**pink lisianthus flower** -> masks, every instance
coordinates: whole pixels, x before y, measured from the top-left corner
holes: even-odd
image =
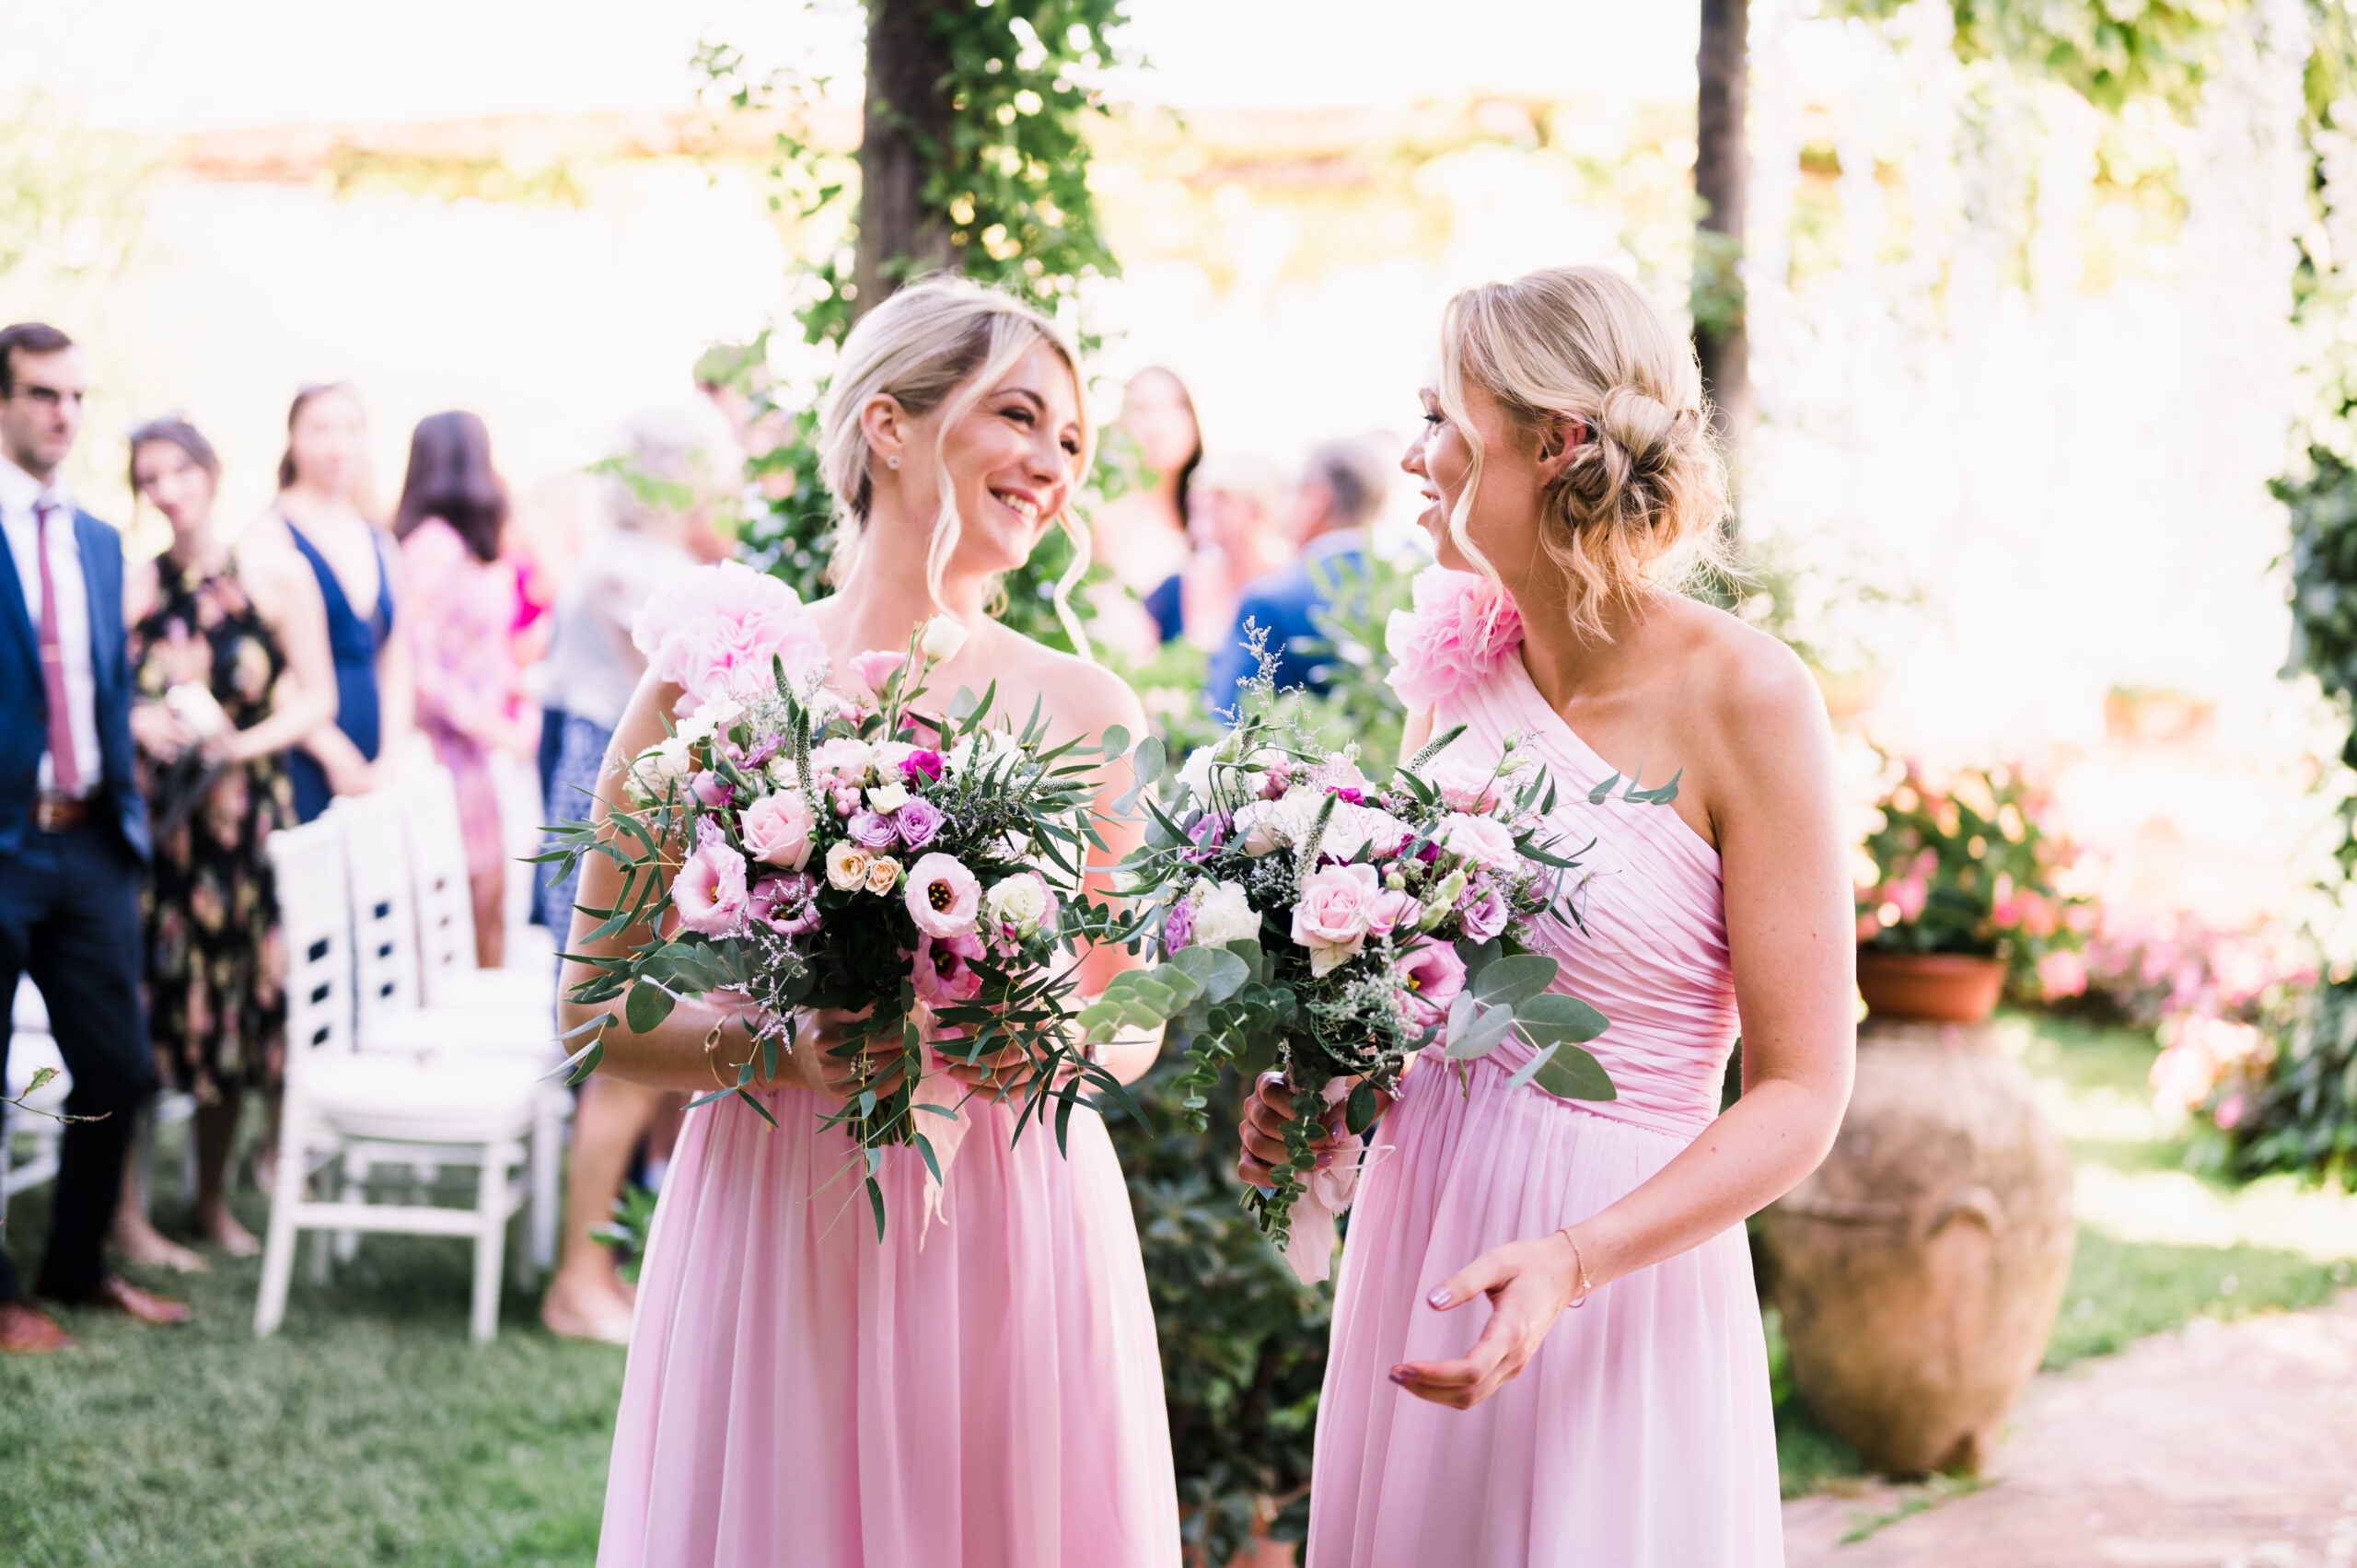
[[[1482,880],[1469,885],[1459,903],[1459,915],[1467,934],[1477,941],[1487,941],[1501,935],[1508,923],[1510,912],[1504,898],[1496,888]]]
[[[746,917],[749,903],[745,860],[726,842],[716,827],[708,823],[703,826],[698,848],[685,859],[672,885],[672,900],[683,928],[711,936],[723,936],[738,928]]]
[[[633,622],[633,639],[657,679],[677,683],[684,692],[676,711],[689,714],[740,679],[767,671],[773,657],[782,658],[790,670],[825,665],[828,650],[808,612],[792,588],[776,578],[730,560],[684,575],[652,594]]]
[[[1516,865],[1518,857],[1511,830],[1492,819],[1457,812],[1443,821],[1436,835],[1445,848],[1483,868],[1493,870],[1509,870]]]
[[[937,750],[918,748],[900,760],[899,766],[907,785],[912,789],[939,781],[945,769],[945,760]]]
[[[972,932],[981,907],[981,889],[974,874],[954,856],[935,852],[923,854],[909,871],[903,899],[920,931],[932,937],[946,938]]]
[[[1327,867],[1313,874],[1304,883],[1293,912],[1291,936],[1295,943],[1311,950],[1313,974],[1323,974],[1357,955],[1364,946],[1371,909],[1382,889],[1374,867],[1359,864]]]
[[[980,993],[982,977],[970,967],[969,961],[984,957],[982,943],[971,933],[941,936],[921,935],[912,966],[912,977],[917,999],[933,1005],[970,1002]]]
[[[1411,1025],[1421,1029],[1437,1026],[1446,1016],[1449,1006],[1462,988],[1467,970],[1451,944],[1429,941],[1411,949],[1394,966],[1402,1010]]]
[[[1488,678],[1523,640],[1519,613],[1503,587],[1480,575],[1433,566],[1419,574],[1411,587],[1413,610],[1392,612],[1387,629],[1387,647],[1395,666],[1386,679],[1412,712],[1427,709],[1443,698]]]
[[[2038,960],[2036,970],[2042,997],[2049,1001],[2080,995],[2086,991],[2089,981],[2087,968],[2080,954],[2065,949],[2049,952]]]
[[[749,890],[748,907],[752,918],[762,922],[782,935],[792,937],[805,935],[819,928],[822,917],[815,900],[819,883],[811,876],[797,872],[789,875],[763,877]]]
[[[1424,911],[1422,903],[1411,895],[1398,889],[1387,889],[1377,896],[1369,908],[1367,928],[1370,935],[1385,936],[1402,926],[1412,926]]]
[[[891,821],[900,842],[911,851],[922,849],[935,838],[939,831],[944,819],[940,809],[921,796],[909,800],[892,814]]]
[[[817,819],[798,789],[790,789],[758,798],[746,807],[740,819],[739,834],[748,853],[759,862],[794,871],[801,871],[807,863]]]
[[[1446,755],[1433,765],[1430,782],[1452,812],[1483,814],[1494,809],[1501,799],[1495,787],[1494,770],[1460,756]]]
[[[893,673],[898,670],[905,660],[905,652],[877,649],[866,651],[854,656],[850,662],[854,672],[871,691],[881,693]]]

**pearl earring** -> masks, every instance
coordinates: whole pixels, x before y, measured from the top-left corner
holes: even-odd
[[[896,470],[900,467],[900,459],[896,456],[888,456],[887,459],[888,469]]]

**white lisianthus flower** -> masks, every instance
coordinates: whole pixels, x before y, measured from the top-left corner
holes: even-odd
[[[844,840],[830,847],[826,857],[827,877],[830,886],[841,891],[855,891],[866,884],[870,867],[870,857],[855,844]]]
[[[1206,883],[1202,884],[1193,916],[1190,945],[1219,947],[1236,940],[1258,940],[1261,926],[1261,916],[1250,908],[1244,887],[1235,882]]]
[[[1206,802],[1210,800],[1212,786],[1212,772],[1214,761],[1213,748],[1198,747],[1190,753],[1178,773],[1179,784],[1196,799]]]
[[[771,758],[765,765],[765,772],[772,783],[782,787],[791,787],[798,784],[798,776],[792,756],[782,751]]]
[[[909,742],[893,740],[877,743],[873,749],[873,764],[880,777],[888,782],[896,782],[901,777],[901,762],[921,749]]]
[[[970,634],[968,629],[953,617],[944,614],[932,617],[923,625],[918,650],[928,660],[938,662],[954,657],[966,643]]]
[[[990,925],[1010,927],[1019,935],[1027,938],[1037,934],[1047,909],[1048,894],[1044,883],[1035,875],[1020,874],[1004,878],[987,890],[984,900],[984,912]]]
[[[746,711],[743,703],[731,693],[723,691],[708,695],[693,718],[681,723],[682,731],[691,723],[707,726],[707,734],[718,734],[729,728]]]
[[[899,810],[910,798],[909,791],[900,784],[893,783],[871,787],[866,791],[866,800],[871,809],[888,816]]]

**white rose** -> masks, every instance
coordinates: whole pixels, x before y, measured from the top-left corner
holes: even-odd
[[[920,749],[911,743],[895,740],[877,743],[873,749],[873,763],[880,775],[889,782],[900,778],[901,763]]]
[[[1034,876],[1026,874],[1008,877],[988,889],[983,900],[987,922],[993,926],[1009,926],[1027,938],[1037,932],[1047,910],[1047,892],[1041,881]]]
[[[782,751],[771,758],[765,766],[765,771],[771,782],[782,787],[797,786],[799,782],[794,761],[790,754]]]
[[[866,792],[866,800],[871,809],[888,816],[898,810],[909,801],[911,796],[905,786],[896,783],[871,787]]]
[[[1518,863],[1512,832],[1503,824],[1490,819],[1457,813],[1445,819],[1439,841],[1447,853],[1462,856],[1480,865],[1495,870],[1511,869]]]
[[[1196,748],[1178,773],[1180,784],[1195,799],[1208,801],[1210,797],[1213,755],[1212,748]]]
[[[866,883],[870,866],[869,856],[854,844],[846,841],[838,842],[828,851],[825,863],[830,885],[842,891],[855,891]]]
[[[709,725],[711,733],[718,733],[730,727],[745,712],[744,704],[730,692],[719,692],[707,697],[692,721]]]
[[[1218,947],[1237,940],[1258,940],[1261,926],[1260,915],[1250,908],[1244,887],[1235,882],[1223,882],[1209,886],[1201,896],[1194,913],[1190,945]]]
[[[967,629],[952,616],[937,615],[924,622],[920,637],[919,651],[926,660],[939,662],[954,657],[965,644],[970,634]]]

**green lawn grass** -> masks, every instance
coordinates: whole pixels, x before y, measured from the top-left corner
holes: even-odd
[[[2293,1310],[2322,1305],[2353,1278],[2351,1260],[2319,1261],[2297,1252],[2257,1246],[2212,1247],[2123,1240],[2083,1224],[2061,1308],[2042,1365],[2049,1372],[2121,1349],[2137,1339],[2181,1326],[2195,1317],[2229,1320],[2269,1310]],[[2024,1060],[2034,1074],[2087,1103],[2143,1100],[2156,1045],[2150,1034],[2032,1014],[2021,1019],[2033,1031]],[[1782,1483],[1787,1498],[1829,1489],[1863,1473],[1853,1448],[1818,1423],[1792,1388],[1783,1365],[1783,1343],[1771,1311],[1769,1323]],[[2072,1138],[2073,1162],[2096,1162],[2127,1172],[2182,1169],[2191,1142],[2183,1134],[2165,1131],[2147,1138]]]
[[[509,1291],[497,1342],[478,1352],[466,1339],[469,1244],[453,1239],[377,1237],[321,1289],[299,1268],[285,1324],[273,1340],[255,1341],[250,1325],[260,1268],[215,1255],[203,1275],[141,1275],[143,1283],[191,1300],[197,1317],[188,1327],[154,1330],[101,1313],[60,1312],[83,1346],[62,1356],[0,1357],[0,1561],[10,1564],[274,1568],[346,1568],[357,1564],[586,1564],[593,1561],[622,1352],[558,1341],[539,1328],[532,1300]],[[48,1223],[45,1189],[12,1202],[6,1228],[12,1253],[24,1269]],[[264,1205],[248,1192],[238,1207],[258,1231]],[[178,1214],[176,1198],[160,1196],[159,1216]],[[179,1164],[167,1151],[157,1180]]]

